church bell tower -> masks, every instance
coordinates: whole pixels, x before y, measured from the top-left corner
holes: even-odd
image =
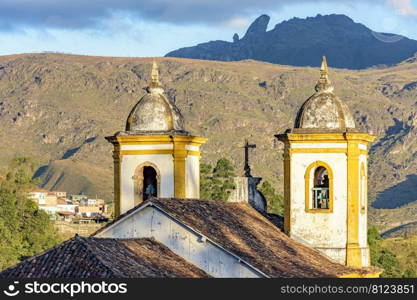
[[[200,180],[199,162],[200,158],[200,146],[205,143],[207,139],[194,136],[184,130],[183,118],[179,110],[174,103],[165,97],[163,87],[159,80],[159,74],[157,64],[153,61],[151,80],[146,93],[133,108],[128,117],[125,131],[118,132],[114,135],[105,138],[114,146],[113,156],[114,162],[114,203],[115,215],[118,216],[151,197],[169,198],[173,197],[180,198],[199,198]]]
[[[355,122],[348,107],[333,93],[334,89],[329,79],[326,59],[324,56],[319,79],[315,88],[316,92],[308,99],[304,103],[300,109],[296,118],[294,128],[276,136],[284,145],[284,195],[285,201],[284,230],[291,237],[318,250],[340,263],[354,267],[365,267],[370,265],[370,256],[367,241],[367,188],[368,156],[369,144],[376,138],[355,128]]]

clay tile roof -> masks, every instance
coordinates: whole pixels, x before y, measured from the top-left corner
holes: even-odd
[[[49,193],[49,191],[44,189],[32,189],[34,190],[30,190],[29,193]]]
[[[381,271],[376,268],[353,269],[332,261],[317,251],[300,243],[289,237],[278,228],[282,222],[282,218],[261,214],[248,204],[242,203],[229,203],[192,199],[160,199],[152,198],[127,212],[114,221],[98,231],[94,235],[102,231],[121,218],[132,213],[141,206],[149,202],[165,211],[181,222],[189,226],[238,256],[270,277],[337,277],[354,273],[365,274]]]
[[[1,272],[0,278],[134,278],[193,277],[211,277],[203,271],[175,254],[165,246],[150,238],[134,239],[83,238],[77,236],[43,253],[28,259]]]
[[[75,215],[75,213],[70,211],[57,211],[57,214],[70,216],[71,215]]]

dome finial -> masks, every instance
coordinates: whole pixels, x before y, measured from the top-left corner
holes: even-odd
[[[323,56],[322,61],[320,72],[320,78],[317,83],[315,87],[315,90],[318,92],[332,92],[334,88],[332,85],[331,81],[329,79],[328,73],[328,69],[327,60],[325,56]]]
[[[153,59],[151,75],[151,82],[148,88],[148,92],[157,91],[163,92],[162,85],[160,81],[159,80],[159,72],[157,64],[155,60],[156,59]]]
[[[154,58],[153,60],[151,76],[152,78],[152,83],[159,83],[159,73],[157,64]]]

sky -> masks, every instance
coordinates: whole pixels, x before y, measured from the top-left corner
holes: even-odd
[[[232,41],[233,34],[237,32],[241,38],[252,21],[262,14],[268,14],[271,18],[268,30],[272,29],[276,24],[294,17],[302,18],[335,13],[348,15],[356,22],[362,23],[374,31],[400,34],[417,40],[417,0],[240,0],[0,0],[0,55],[23,53],[35,53],[48,51],[75,54],[104,56],[153,57],[162,56],[175,49],[213,40],[221,40]]]

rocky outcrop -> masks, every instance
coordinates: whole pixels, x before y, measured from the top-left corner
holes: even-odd
[[[244,37],[239,39],[237,35],[233,35],[233,42],[221,41],[213,41],[195,46],[182,48],[168,53],[166,56],[188,58],[228,61],[233,61],[247,59],[252,59],[285,65],[304,66],[319,66],[321,56],[326,54],[332,67],[355,69],[362,69],[378,65],[391,65],[396,64],[408,58],[411,63],[417,56],[412,57],[417,51],[417,41],[393,34],[376,33],[362,24],[356,23],[347,16],[334,14],[325,16],[319,15],[304,19],[294,18],[276,25],[273,30],[267,31],[267,27],[270,19],[268,15],[261,15],[250,25]]]
[[[233,36],[233,42],[238,42],[239,40],[239,36],[236,32]]]
[[[270,18],[268,15],[262,15],[256,19],[249,27],[243,39],[247,39],[253,37],[257,37],[257,36],[265,33],[267,29],[267,28]]]

